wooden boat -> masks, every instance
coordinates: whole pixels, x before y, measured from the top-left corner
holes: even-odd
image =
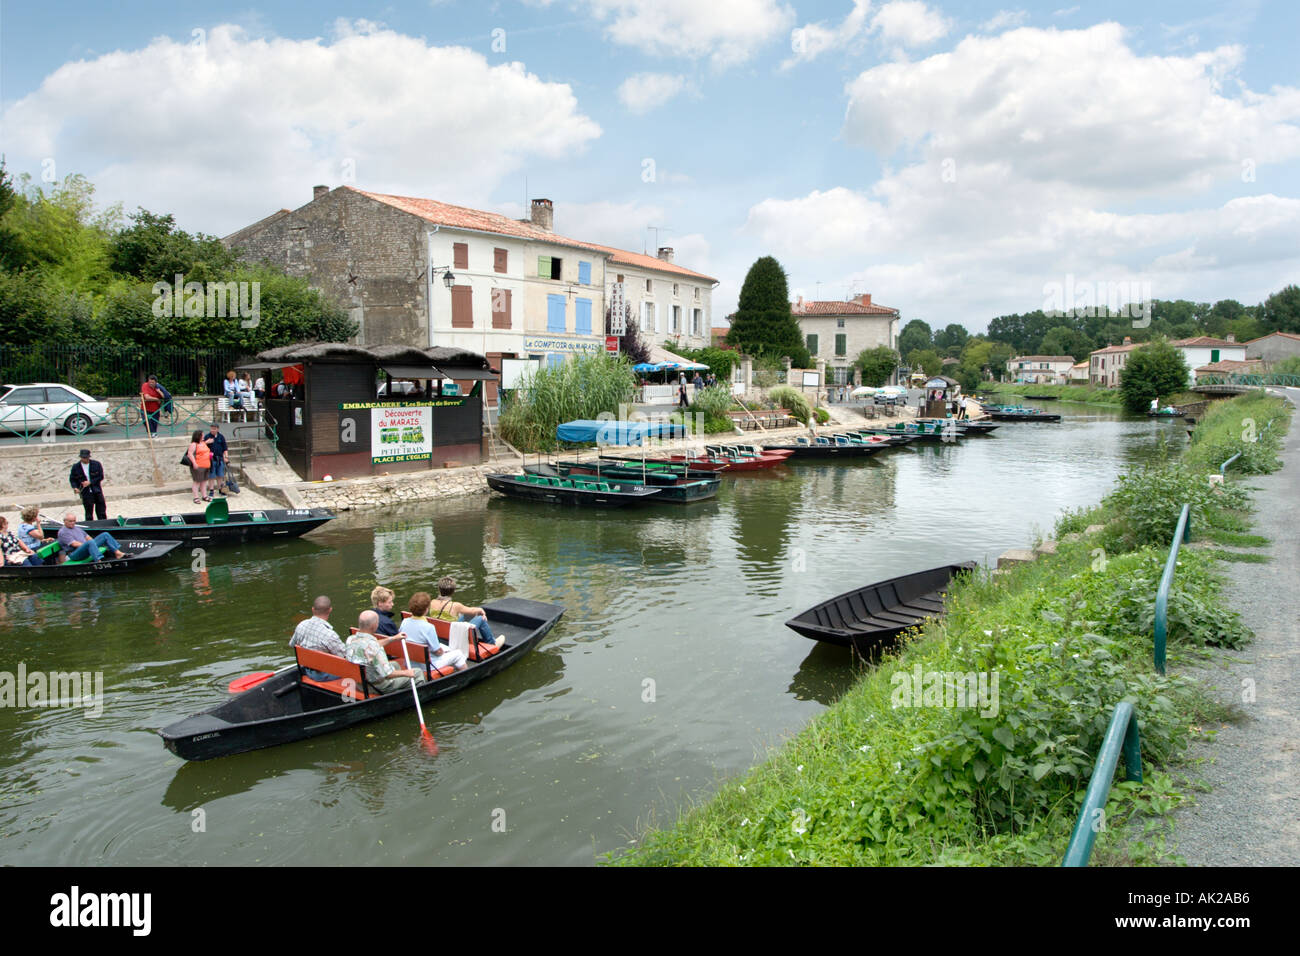
[[[767,449],[751,444],[712,444],[704,446],[707,454],[720,456],[745,458],[749,457],[760,458],[771,457],[788,458],[792,452],[784,450]]]
[[[601,465],[598,475],[595,464],[558,462],[554,465],[544,464],[525,466],[525,472],[535,476],[561,480],[586,480],[606,483],[612,487],[623,486],[635,488],[650,487],[659,491],[657,502],[687,503],[716,497],[721,478],[711,473],[699,478],[695,474],[669,470],[648,470],[643,473],[640,463],[624,468]]]
[[[955,428],[948,430],[937,425],[909,425],[894,425],[881,428],[868,428],[860,430],[859,434],[887,437],[902,436],[916,442],[930,443],[943,441],[954,442],[960,439],[961,431]]]
[[[130,572],[155,563],[180,546],[180,542],[131,539],[121,539],[114,536],[126,556],[122,558],[105,557],[98,561],[92,561],[88,559],[55,563],[53,559],[59,548],[56,541],[41,548],[36,552],[47,562],[39,566],[0,564],[0,579],[45,580],[60,578],[95,577]]]
[[[856,458],[867,457],[891,446],[889,442],[854,441],[834,442],[824,439],[813,442],[801,438],[794,443],[771,444],[762,446],[767,449],[792,451],[791,460],[815,458]]]
[[[574,477],[566,478],[525,472],[524,474],[490,474],[485,477],[490,488],[507,496],[521,499],[586,507],[615,508],[644,503],[660,494],[663,488]]]
[[[1058,400],[1058,396],[1054,395],[1039,395],[1025,394],[1025,398],[1030,400],[1051,401]]]
[[[1061,415],[1045,413],[1038,409],[1021,406],[992,406],[986,410],[992,419],[996,421],[1029,422],[1057,422],[1061,421]]]
[[[968,562],[929,569],[875,583],[834,597],[803,612],[785,622],[787,627],[809,638],[846,647],[851,646],[860,652],[891,638],[929,618],[941,616],[944,610],[944,594],[954,575],[974,571],[976,562]]]
[[[346,681],[319,682],[308,679],[299,666],[287,668],[222,703],[158,730],[167,749],[188,760],[204,760],[306,739],[414,708],[409,682],[385,694],[374,693],[367,684],[349,689]],[[517,598],[505,598],[483,605],[495,634],[506,639],[500,648],[465,668],[417,685],[422,706],[462,690],[511,666],[535,647],[565,612],[561,606]],[[400,641],[389,645],[390,656],[401,659]],[[332,655],[318,655],[333,661]]]
[[[91,536],[106,530],[115,537],[126,536],[136,539],[159,541],[175,541],[187,544],[222,544],[298,537],[322,525],[336,516],[324,508],[230,512],[227,499],[217,498],[202,512],[89,521],[80,524]],[[57,533],[58,525],[43,525],[45,534]]]

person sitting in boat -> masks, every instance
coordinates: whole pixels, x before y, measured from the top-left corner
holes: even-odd
[[[20,541],[33,551],[50,544],[40,526],[40,505],[30,505],[20,512],[20,522],[18,534]]]
[[[479,640],[496,644],[502,643],[504,639],[495,638],[487,621],[485,609],[479,607],[469,607],[453,600],[457,585],[455,580],[449,576],[445,576],[438,581],[439,599],[437,609],[429,616],[435,619],[467,622],[479,632]]]
[[[127,557],[115,539],[107,532],[103,532],[92,539],[86,531],[78,526],[74,512],[66,512],[63,518],[63,526],[58,533],[57,539],[62,550],[67,554],[68,560],[76,561],[90,558],[93,562],[101,559],[101,552],[111,552],[116,559]]]
[[[367,681],[383,694],[403,687],[408,679],[414,678],[417,683],[425,680],[424,671],[414,668],[397,667],[385,652],[385,646],[400,637],[378,637],[375,632],[378,625],[378,614],[372,610],[365,610],[359,616],[356,633],[348,638],[346,646],[347,659],[365,667]]]
[[[0,554],[5,565],[41,566],[44,562],[34,550],[20,539],[19,535],[9,529],[8,519],[0,515]]]
[[[289,642],[291,648],[298,646],[311,650],[332,654],[339,657],[346,657],[346,649],[338,634],[328,620],[333,607],[329,596],[321,595],[313,601],[312,616],[298,624]],[[307,668],[306,673],[313,679],[323,681],[333,680],[336,676]]]
[[[463,671],[468,665],[468,659],[462,650],[452,650],[440,642],[433,624],[429,622],[427,615],[432,599],[428,592],[416,592],[407,604],[411,616],[402,621],[400,633],[412,642],[427,646],[431,655],[436,658],[436,663],[438,667],[451,666]]]
[[[371,595],[372,610],[376,612],[379,618],[379,624],[376,633],[382,636],[392,636],[398,633],[399,627],[394,618],[393,610],[395,601],[395,594],[392,590],[382,586],[377,586],[372,590]]]

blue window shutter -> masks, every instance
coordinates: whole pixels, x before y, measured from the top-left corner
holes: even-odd
[[[587,285],[591,285],[591,263],[579,261],[579,284]]]
[[[575,332],[578,334],[592,334],[592,300],[584,298],[576,298],[576,323]]]
[[[547,332],[552,333],[563,333],[567,331],[566,324],[566,295],[548,295],[548,319]]]
[[[555,368],[564,363],[564,357],[563,353],[547,353],[547,368]]]

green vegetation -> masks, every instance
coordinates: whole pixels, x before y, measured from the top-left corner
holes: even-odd
[[[1291,356],[1275,364],[1272,371],[1279,374],[1300,375],[1300,356]]]
[[[757,260],[749,270],[739,293],[737,310],[731,318],[731,327],[726,339],[727,343],[751,355],[778,359],[789,356],[795,368],[811,367],[812,361],[790,306],[787,277],[779,262],[774,257],[766,256]]]
[[[708,366],[709,370],[722,382],[730,382],[732,370],[740,363],[740,354],[734,350],[722,349],[711,346],[699,349],[685,348],[670,342],[665,342],[664,347],[671,352],[696,363]]]
[[[1158,835],[1149,847],[1127,842],[1126,823],[1153,829],[1188,795],[1172,774],[1201,722],[1226,719],[1226,710],[1187,678],[1154,674],[1151,641],[1155,595],[1178,512],[1185,501],[1192,500],[1194,535],[1233,528],[1247,507],[1243,488],[1211,489],[1203,471],[1181,463],[1160,465],[1126,476],[1101,505],[1064,514],[1058,522],[1059,551],[996,576],[975,575],[954,585],[944,620],[930,623],[871,668],[842,698],[758,767],[662,829],[653,829],[608,862],[625,865],[1059,865],[1113,707],[1124,698],[1134,702],[1141,726],[1145,782],[1114,784],[1106,810],[1108,825],[1098,838],[1094,864],[1172,862]],[[1169,601],[1170,655],[1174,664],[1205,646],[1240,647],[1250,634],[1225,603],[1212,551],[1184,549]],[[955,696],[959,677],[984,674],[988,693],[963,701]],[[1101,535],[1065,538],[1093,524],[1108,525]],[[906,693],[919,676],[925,689],[919,702]]]
[[[999,398],[1019,398],[1027,394],[1044,395],[1052,395],[1062,401],[1086,404],[1109,405],[1113,406],[1122,404],[1122,393],[1117,389],[1110,389],[1087,385],[1045,385],[1002,383],[982,383],[981,388],[997,394]]]
[[[1234,547],[1264,547],[1270,543],[1270,539],[1264,536],[1255,534],[1231,532],[1216,529],[1197,537],[1222,545]]]
[[[830,418],[829,410],[823,407],[818,406],[813,410],[818,424],[825,424],[829,422]]]
[[[1141,413],[1148,410],[1153,399],[1163,398],[1186,389],[1189,378],[1189,370],[1181,352],[1162,340],[1131,351],[1125,367],[1121,371],[1121,391],[1124,407],[1132,413]]]
[[[734,426],[727,412],[733,406],[733,399],[729,388],[725,385],[720,384],[702,390],[697,395],[689,410],[692,414],[698,413],[704,415],[704,429],[707,435],[733,431]]]
[[[1282,437],[1288,430],[1291,412],[1290,405],[1261,391],[1240,396],[1232,400],[1212,403],[1193,431],[1191,442],[1183,460],[1191,467],[1213,472],[1232,455],[1240,453],[1241,457],[1229,466],[1229,472],[1248,474],[1271,473],[1279,468]]]
[[[621,356],[598,353],[578,356],[557,366],[540,368],[529,377],[518,391],[502,408],[498,430],[504,440],[523,452],[551,451],[559,447],[554,432],[559,424],[574,420],[595,420],[602,413],[618,414],[619,406],[632,402],[636,389],[636,379],[627,360]]]
[[[920,351],[930,348],[933,343],[931,327],[921,319],[911,319],[900,331],[898,342],[898,350],[904,356],[909,355],[914,351]]]
[[[779,407],[787,409],[793,417],[806,424],[809,420],[813,413],[810,403],[802,393],[789,386],[779,386],[769,391],[768,398]]]
[[[311,288],[306,279],[290,277],[270,267],[244,264],[216,238],[179,230],[173,217],[141,209],[124,219],[119,206],[97,211],[92,183],[75,174],[45,189],[24,176],[17,189],[0,161],[0,345],[106,344],[230,348],[250,353],[300,340],[344,341],[356,333],[357,326],[341,307]],[[233,312],[239,301],[227,306],[226,318],[184,314],[188,309],[162,309],[155,283],[173,284],[178,273],[186,282],[259,283],[258,322],[248,323]]]
[[[941,373],[942,367],[942,357],[932,349],[924,349],[922,350],[915,350],[907,355],[907,364],[913,371],[922,370],[929,378]]]
[[[874,387],[883,386],[898,366],[900,361],[899,354],[886,346],[861,351],[853,364],[862,371],[862,385]]]

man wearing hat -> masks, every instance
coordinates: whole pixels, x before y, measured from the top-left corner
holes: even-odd
[[[73,490],[79,492],[84,508],[86,521],[94,520],[96,516],[101,520],[107,519],[106,503],[102,491],[102,485],[104,474],[101,463],[92,459],[90,449],[80,449],[78,462],[73,465],[70,472],[70,483]]]

